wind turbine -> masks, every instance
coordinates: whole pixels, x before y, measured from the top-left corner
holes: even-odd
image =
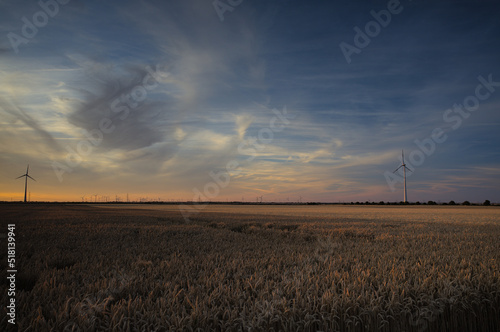
[[[406,203],[407,203],[407,196],[406,177],[406,170],[407,168],[410,172],[411,170],[406,165],[404,161],[404,152],[402,149],[402,164],[392,173],[396,173],[400,168],[403,168],[404,186],[404,198],[403,202]]]
[[[28,163],[26,174],[20,176],[15,179],[18,179],[22,177],[25,177],[25,185],[24,200],[25,204],[27,201],[27,181],[28,177],[33,180],[36,181],[35,179],[30,176],[29,175],[29,165]]]

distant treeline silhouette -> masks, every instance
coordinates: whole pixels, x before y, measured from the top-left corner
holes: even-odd
[[[185,204],[192,205],[261,205],[449,205],[478,206],[496,206],[500,203],[491,203],[490,200],[486,200],[482,203],[472,203],[467,200],[461,203],[458,203],[453,200],[446,202],[438,202],[430,200],[426,202],[422,202],[418,201],[414,202],[405,202],[401,201],[397,202],[387,202],[383,201],[375,202],[368,201],[362,202],[357,201],[355,202],[276,202],[271,201],[267,202],[253,202],[231,201],[163,201],[132,201],[128,202],[118,201],[96,202],[89,201],[87,202],[78,202],[80,201],[68,202],[29,201],[30,204],[92,204],[109,205],[118,204],[122,205],[131,204],[150,204],[154,205],[158,204],[171,205]],[[23,201],[0,201],[0,204],[13,203],[20,203]]]

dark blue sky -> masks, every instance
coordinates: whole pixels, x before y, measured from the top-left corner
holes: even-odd
[[[339,201],[402,200],[401,176],[388,176],[400,163],[402,148],[413,171],[408,179],[409,200],[500,201],[499,107],[500,103],[500,37],[499,4],[494,1],[233,1],[234,7],[224,0],[214,1],[68,1],[45,1],[45,10],[36,2],[3,0],[0,4],[0,94],[1,200],[19,196],[19,183],[12,181],[28,162],[40,180],[32,188],[35,199],[71,200],[97,193],[104,196],[131,195],[169,199],[193,199],[198,190],[212,200],[240,199],[289,200]],[[217,183],[212,174],[225,174],[228,162],[239,164],[226,183]],[[287,114],[278,131],[270,122],[286,109]],[[204,191],[212,182],[218,186],[217,192]],[[36,33],[28,26],[35,23]]]

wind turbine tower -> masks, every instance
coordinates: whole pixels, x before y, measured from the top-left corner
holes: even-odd
[[[30,176],[29,175],[29,164],[28,164],[26,173],[25,174],[20,176],[15,179],[18,179],[24,177],[25,177],[25,185],[24,200],[25,204],[27,201],[27,182],[28,178],[32,179],[32,180],[36,181],[35,179]]]
[[[404,152],[402,149],[402,164],[392,173],[396,173],[400,168],[403,168],[404,186],[404,197],[403,202],[406,203],[407,203],[407,196],[406,177],[406,170],[412,171],[406,165],[404,161]]]

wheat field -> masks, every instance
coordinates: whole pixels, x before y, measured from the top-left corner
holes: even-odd
[[[381,331],[500,331],[500,207],[453,206],[227,205],[209,205],[185,221],[176,205],[0,204],[2,234],[6,233],[8,223],[16,223],[16,259],[18,272],[16,282],[16,325],[9,324],[5,312],[0,319],[0,330],[39,331]],[[2,236],[1,267],[3,272],[2,289],[6,289],[7,247]],[[5,309],[7,293],[2,291],[2,305]]]

